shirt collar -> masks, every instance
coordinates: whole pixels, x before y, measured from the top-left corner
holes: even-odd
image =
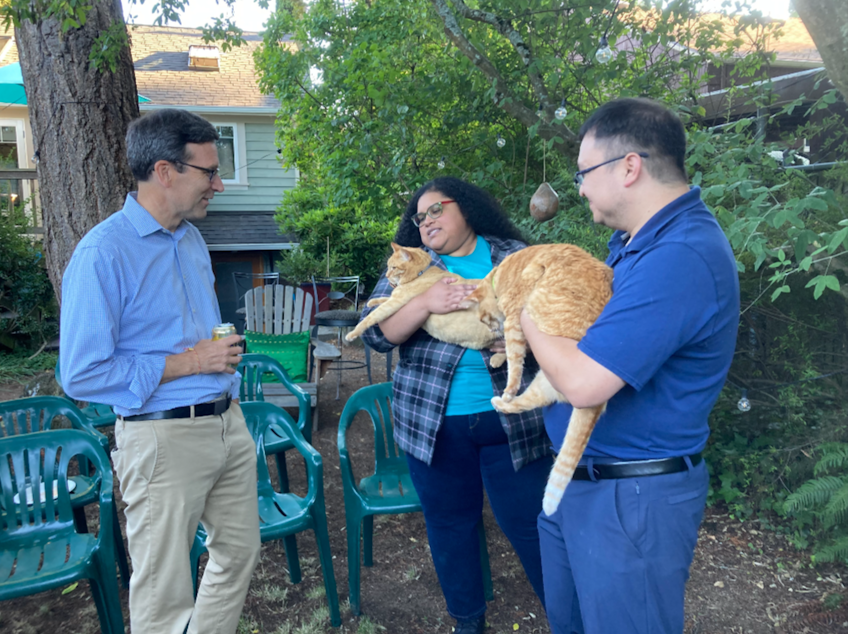
[[[699,186],[692,186],[689,191],[662,208],[647,221],[634,237],[630,240],[630,233],[619,230],[614,233],[610,240],[611,248],[613,244],[624,252],[636,252],[653,243],[660,231],[678,216],[688,210],[696,206],[700,201],[700,190]]]
[[[160,231],[170,234],[171,232],[164,228],[137,200],[138,192],[130,192],[127,196],[122,211],[126,217],[136,230],[140,237],[145,237]],[[184,235],[187,230],[187,224],[184,220],[173,234],[173,239],[178,240]]]

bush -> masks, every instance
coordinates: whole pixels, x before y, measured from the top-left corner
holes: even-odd
[[[40,247],[20,233],[25,226],[21,208],[7,212],[0,212],[0,351],[37,348],[43,343],[58,334],[57,313],[57,302],[45,266]]]

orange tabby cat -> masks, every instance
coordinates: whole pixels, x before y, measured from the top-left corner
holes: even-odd
[[[345,337],[347,341],[352,341],[358,337],[368,328],[390,317],[415,297],[425,292],[434,284],[445,278],[456,278],[459,284],[481,284],[484,280],[467,280],[430,264],[432,260],[429,254],[421,248],[405,247],[392,243],[393,254],[388,259],[387,279],[394,289],[390,297],[370,299],[368,307],[379,306],[370,313]],[[470,309],[441,314],[431,314],[422,327],[431,336],[442,341],[477,350],[491,347],[502,335],[499,329],[492,330],[484,326],[475,304],[469,304]],[[502,352],[492,356],[490,363],[492,367],[499,367],[506,358]]]
[[[525,411],[560,401],[567,402],[565,397],[556,391],[541,370],[523,393],[517,396],[526,353],[526,340],[519,321],[522,310],[526,310],[541,332],[548,334],[580,340],[597,318],[612,295],[612,269],[578,247],[565,244],[532,246],[509,255],[485,279],[466,300],[479,303],[480,318],[490,329],[504,332],[508,365],[508,381],[502,396],[493,398],[492,403],[500,412],[513,413]],[[565,438],[549,478],[543,503],[546,514],[551,515],[556,509],[580,459],[596,422],[606,408],[606,403],[596,407],[573,410]]]

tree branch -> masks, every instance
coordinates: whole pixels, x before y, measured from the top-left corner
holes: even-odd
[[[494,103],[508,114],[528,128],[539,123],[538,134],[544,140],[561,139],[554,143],[554,148],[562,154],[571,155],[576,152],[576,135],[565,125],[553,122],[553,117],[549,111],[555,107],[550,102],[547,89],[541,76],[533,67],[532,53],[521,36],[508,21],[488,12],[470,9],[462,0],[451,0],[463,17],[491,25],[509,41],[521,59],[532,87],[542,103],[544,116],[540,118],[533,109],[527,107],[510,91],[508,83],[487,57],[468,40],[454,15],[445,0],[430,0],[444,23],[445,32],[449,40],[487,77],[493,82],[495,88]]]

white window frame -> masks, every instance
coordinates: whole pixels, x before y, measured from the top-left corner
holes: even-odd
[[[27,156],[27,150],[25,138],[25,123],[23,119],[0,119],[0,126],[16,127],[16,140],[18,159],[18,169],[29,169],[35,165],[29,166],[30,160]],[[37,211],[34,198],[31,199],[33,192],[32,181],[28,180],[22,180],[22,192],[25,200],[31,200],[26,208],[27,214],[30,215],[32,220],[37,226],[41,225],[40,215]]]
[[[233,127],[234,141],[234,161],[235,171],[234,178],[230,179],[221,179],[225,186],[229,186],[232,189],[246,189],[249,184],[247,176],[247,166],[245,165],[246,149],[245,129],[243,123],[237,123],[230,121],[209,121],[217,129],[224,126]]]

